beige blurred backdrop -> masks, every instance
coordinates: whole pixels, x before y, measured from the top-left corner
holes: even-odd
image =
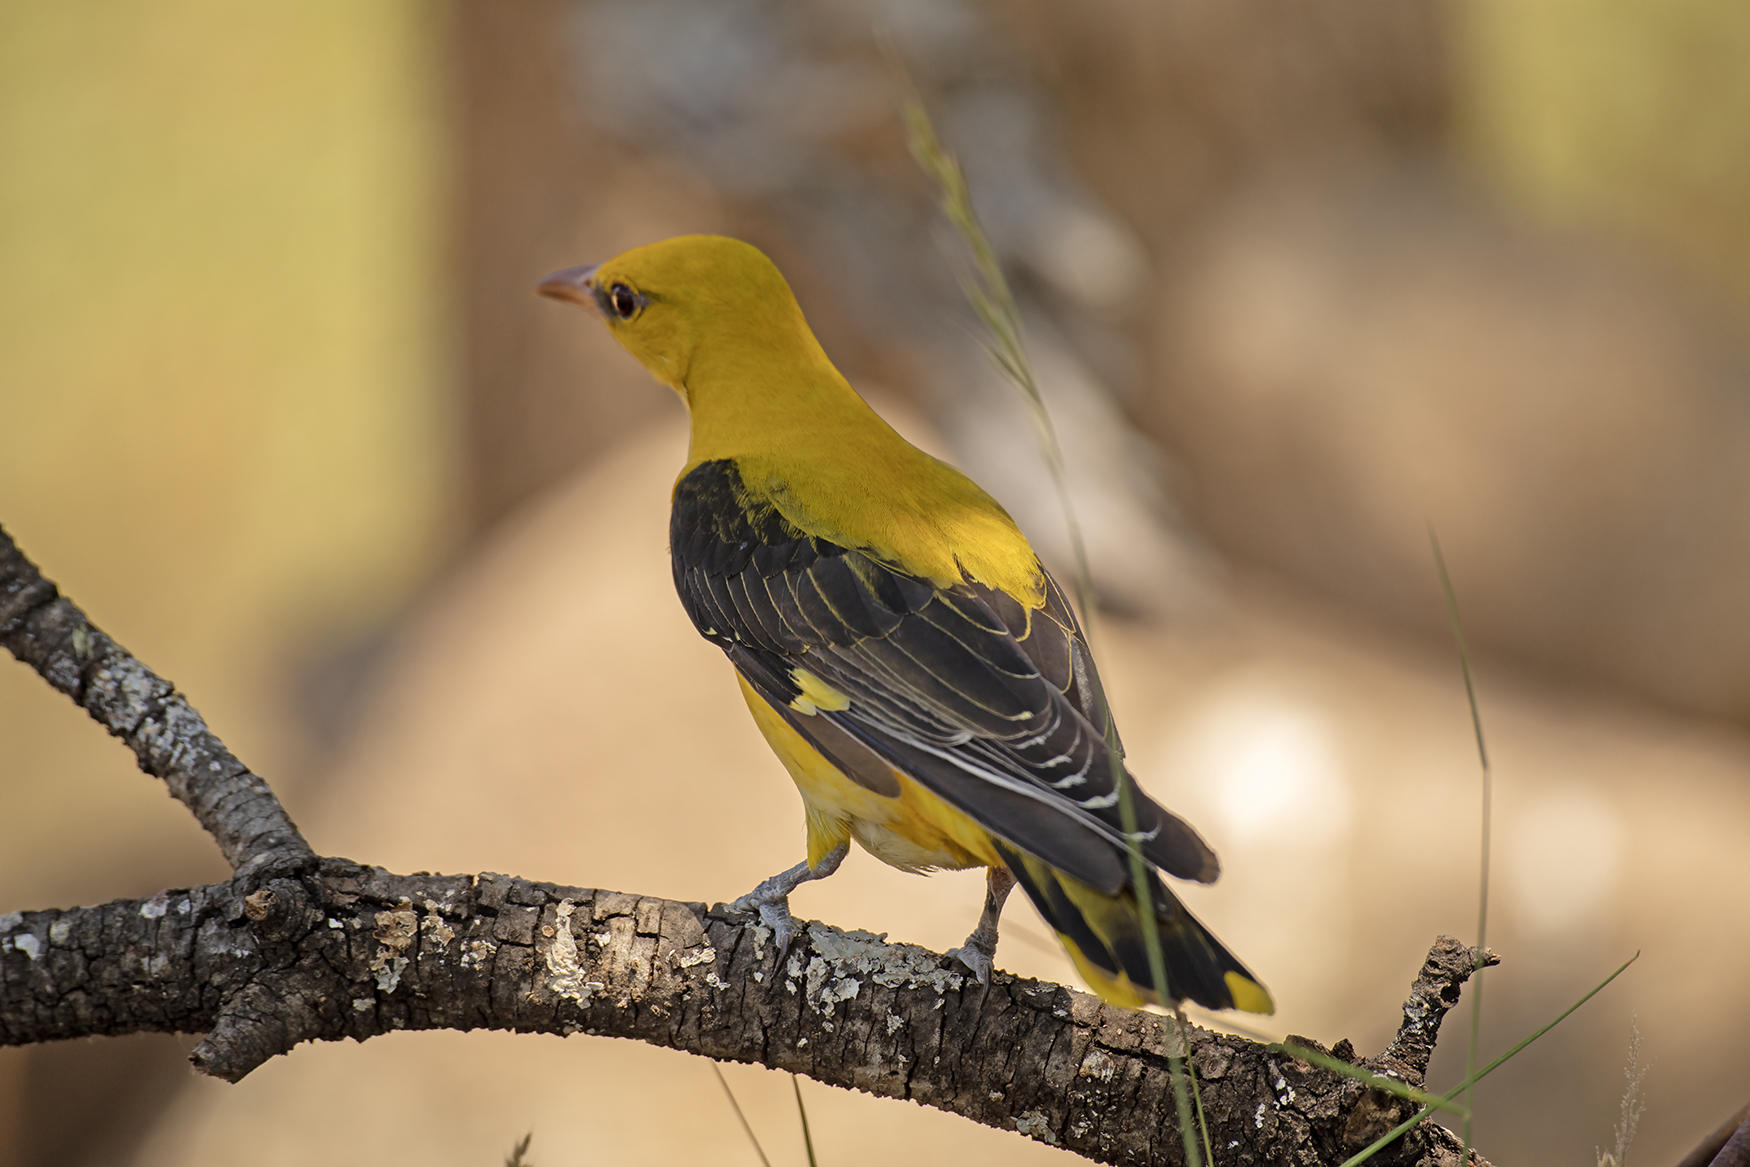
[[[1588,1164],[1613,1144],[1632,1040],[1645,1078],[1636,1162],[1671,1162],[1750,1095],[1745,994],[1750,752],[1750,346],[1750,20],[1733,0],[1370,2],[720,2],[312,3],[269,8],[179,1],[0,7],[0,523],[104,628],[184,689],[236,752],[271,780],[317,848],[401,870],[488,871],[704,900],[728,899],[801,854],[797,798],[747,722],[726,667],[689,629],[667,583],[665,495],[686,443],[680,408],[583,316],[531,295],[545,271],[688,230],[740,233],[779,259],[835,359],[910,434],[987,481],[1052,557],[1063,543],[1021,405],[984,364],[929,191],[904,150],[901,71],[933,105],[1013,278],[1064,440],[1104,604],[1093,633],[1137,773],[1217,845],[1225,878],[1187,898],[1276,993],[1270,1030],[1379,1049],[1430,939],[1476,933],[1481,777],[1426,530],[1439,529],[1470,634],[1495,778],[1484,1059],[1551,1018],[1638,950],[1623,978],[1478,1089],[1475,1141],[1496,1163]],[[296,1050],[232,1088],[190,1074],[183,1039],[139,1038],[0,1052],[0,1164],[496,1163],[530,1130],[534,1163],[755,1162],[706,1062],[602,1039],[410,1034]],[[103,900],[223,877],[214,848],[124,752],[22,666],[0,670],[0,911]],[[1069,1162],[1062,1153],[934,1113],[803,1083],[822,1162]],[[796,898],[799,913],[943,948],[963,938],[981,898],[975,876],[904,877],[862,856]],[[787,1077],[724,1067],[774,1163],[805,1162]],[[1027,907],[1014,905],[998,964],[1020,973],[1074,979]],[[1467,1013],[1448,1026],[1432,1084],[1462,1076]]]

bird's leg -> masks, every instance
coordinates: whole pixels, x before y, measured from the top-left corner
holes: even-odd
[[[839,845],[822,857],[818,865],[812,867],[805,861],[764,880],[748,893],[726,906],[731,913],[757,913],[760,922],[772,930],[780,960],[786,952],[795,932],[795,925],[787,904],[789,894],[802,883],[827,877],[836,871],[848,853],[848,841]]]
[[[962,946],[947,953],[970,969],[980,984],[988,984],[997,943],[999,918],[1006,899],[1016,883],[1015,877],[1004,866],[994,865],[987,869],[987,890],[982,913],[978,924]]]

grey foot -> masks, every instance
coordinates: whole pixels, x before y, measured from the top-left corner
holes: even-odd
[[[795,923],[788,906],[786,893],[762,896],[761,891],[766,887],[764,883],[759,887],[727,905],[728,911],[741,915],[756,915],[761,924],[771,930],[779,958],[782,959],[795,935]]]
[[[846,842],[824,856],[817,867],[811,868],[804,862],[764,880],[751,891],[725,906],[729,912],[741,915],[756,915],[762,924],[772,931],[780,961],[786,953],[796,931],[795,923],[788,907],[788,895],[803,882],[826,877],[835,871],[849,852]]]
[[[982,986],[989,984],[998,937],[999,918],[1004,904],[1016,881],[1005,867],[994,866],[987,870],[987,893],[979,923],[963,945],[950,951],[948,955],[966,966]]]
[[[964,965],[981,985],[988,985],[993,967],[994,951],[980,946],[973,937],[969,937],[968,942],[949,951],[946,955]]]

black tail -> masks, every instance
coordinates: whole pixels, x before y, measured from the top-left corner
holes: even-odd
[[[1111,896],[1058,871],[1039,859],[998,843],[998,852],[1045,921],[1054,929],[1084,979],[1100,996],[1114,1003],[1133,1007],[1146,1003],[1164,1004],[1155,986],[1134,893],[1128,888]],[[1191,1001],[1212,1009],[1235,1009],[1270,1014],[1275,1007],[1267,990],[1184,906],[1151,872],[1150,881],[1170,999]]]

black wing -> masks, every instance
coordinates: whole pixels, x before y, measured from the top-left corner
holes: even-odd
[[[721,647],[748,682],[802,734],[853,779],[885,795],[898,793],[892,769],[905,773],[1004,840],[1097,888],[1113,894],[1129,881],[1114,778],[1123,754],[1107,749],[1105,699],[1075,618],[1048,574],[1044,607],[1030,610],[1001,592],[970,582],[943,591],[864,552],[803,534],[769,505],[749,497],[732,461],[702,463],[677,483],[670,526],[675,586],[691,619],[704,636]],[[1214,854],[1193,829],[1133,787],[1144,856],[1172,875],[1209,882],[1219,873]],[[842,709],[812,704],[804,691],[804,671],[849,699]]]

